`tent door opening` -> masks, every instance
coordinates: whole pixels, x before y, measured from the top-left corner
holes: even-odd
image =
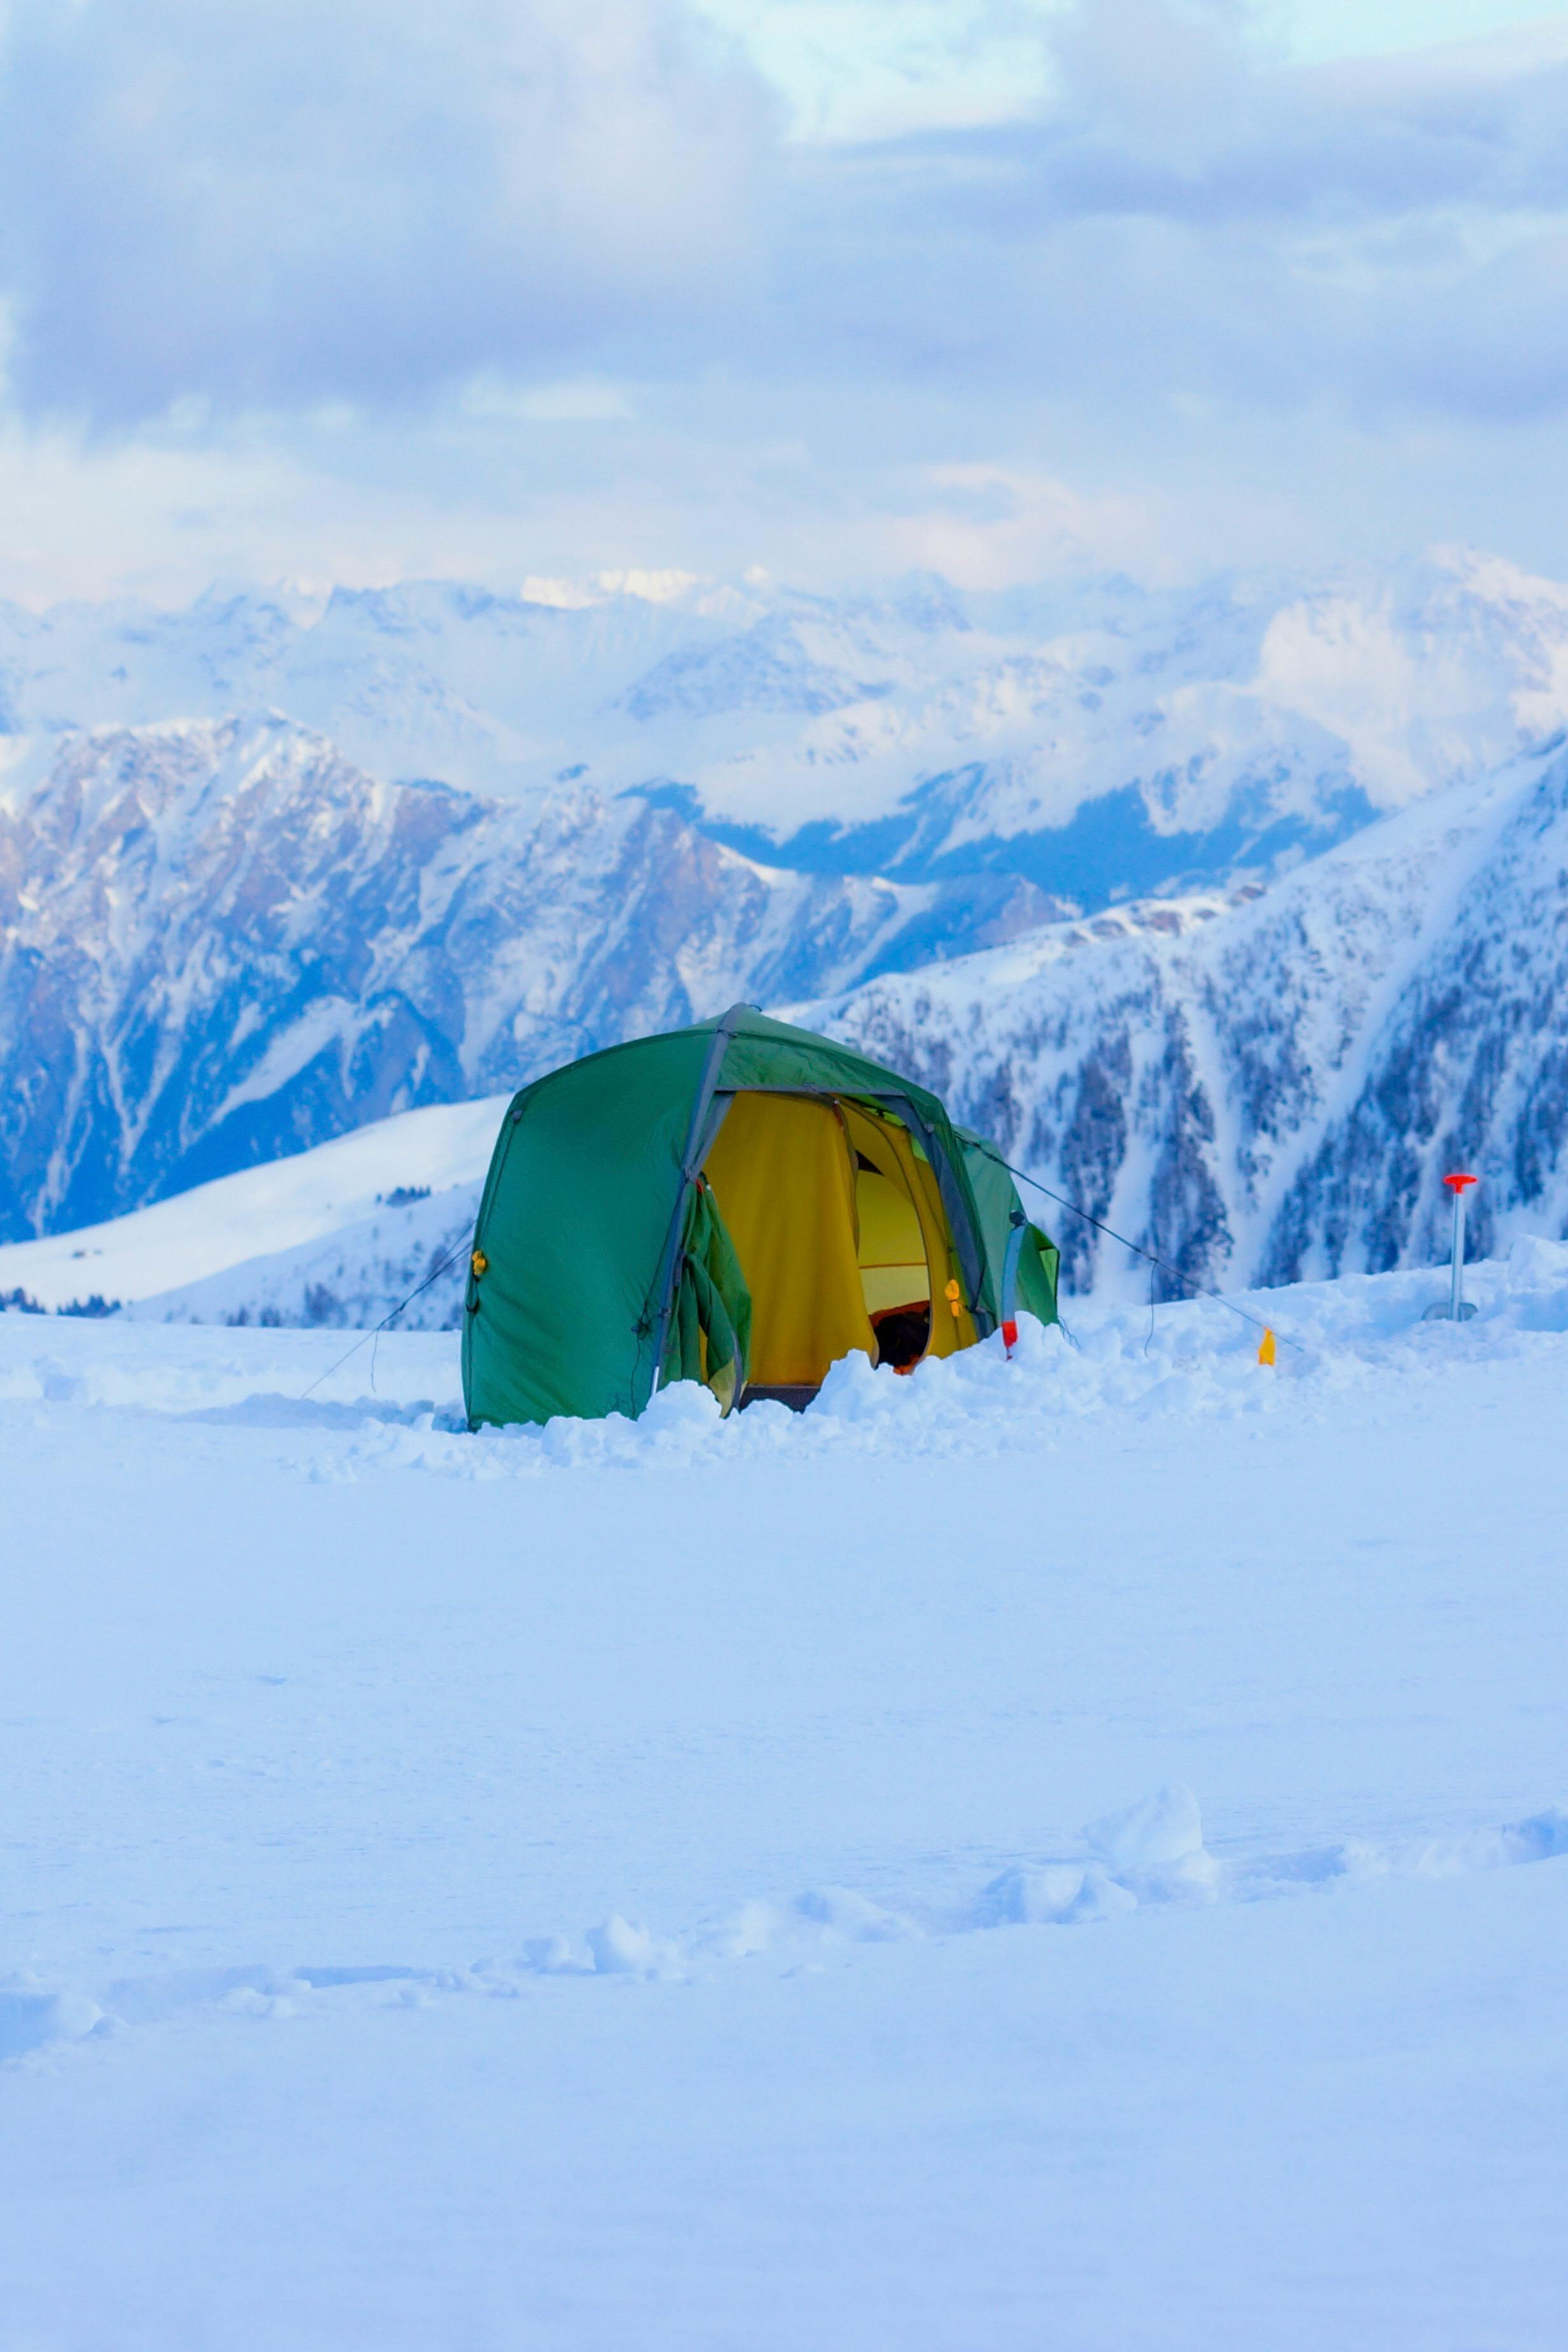
[[[908,1371],[928,1353],[947,1354],[974,1339],[968,1311],[949,1298],[957,1264],[934,1171],[906,1124],[889,1113],[851,1098],[778,1092],[736,1092],[705,1160],[703,1171],[738,1257],[752,1303],[750,1372],[743,1402],[770,1397],[801,1410],[816,1395],[830,1365],[854,1349]]]

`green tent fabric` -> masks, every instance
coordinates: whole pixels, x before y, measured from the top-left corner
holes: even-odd
[[[871,1103],[904,1124],[936,1177],[964,1307],[979,1338],[998,1326],[1008,1236],[1022,1214],[1012,1183],[978,1139],[958,1134],[937,1097],[848,1047],[737,1005],[719,1019],[616,1046],[571,1064],[525,1087],[505,1113],[479,1211],[466,1301],[463,1354],[464,1393],[472,1426],[641,1412],[660,1380],[706,1378],[727,1404],[744,1384],[752,1339],[747,1286],[701,1169],[731,1100],[752,1091]],[[1019,1259],[1017,1302],[1045,1320],[1055,1320],[1054,1252],[1040,1235]]]
[[[993,1265],[1004,1267],[1013,1230],[1021,1227],[1021,1245],[1016,1258],[1015,1304],[1047,1324],[1057,1322],[1059,1252],[1047,1234],[1024,1217],[1013,1177],[992,1145],[967,1129],[956,1129],[977,1207],[988,1259]],[[1002,1302],[1005,1318],[1011,1301]]]
[[[661,1385],[684,1379],[710,1384],[727,1411],[745,1383],[749,1357],[752,1303],[736,1254],[708,1186],[700,1181],[691,1190],[683,1232],[676,1291],[662,1365]]]

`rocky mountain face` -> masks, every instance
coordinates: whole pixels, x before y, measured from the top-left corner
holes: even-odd
[[[1568,1234],[1568,751],[1558,743],[1478,784],[1455,787],[1371,828],[1272,887],[1135,905],[931,971],[885,978],[802,1013],[944,1092],[957,1112],[1058,1193],[1205,1284],[1268,1283],[1435,1262],[1447,1252],[1451,1204],[1441,1177],[1456,1168],[1480,1175],[1470,1216],[1471,1255],[1487,1254],[1513,1230]],[[1079,1218],[1047,1202],[1041,1213],[1062,1244],[1071,1287],[1146,1285],[1149,1270]],[[1178,1295],[1182,1285],[1159,1276],[1156,1296]]]
[[[903,955],[921,961],[952,924],[1008,929],[1050,909],[1026,885],[1007,884],[986,910],[973,889],[901,888],[870,878],[771,872],[703,836],[673,812],[573,788],[541,805],[368,778],[320,737],[279,719],[258,724],[227,719],[67,737],[43,780],[0,806],[0,1239],[77,1226],[416,1105],[497,1091],[617,1038],[689,1021],[740,997],[772,1000],[844,983]]]

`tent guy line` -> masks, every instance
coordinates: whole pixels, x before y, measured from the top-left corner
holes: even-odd
[[[360,1349],[378,1339],[407,1307],[472,1248],[473,1230],[470,1226],[459,1244],[446,1255],[417,1286],[371,1330],[363,1333],[342,1356],[318,1376],[301,1394],[299,1402],[306,1402],[321,1385],[346,1364]]]
[[[1122,1235],[1098,1218],[1043,1183],[1040,1180],[1009,1163],[991,1146],[982,1141],[980,1148],[1013,1178],[1027,1183],[1046,1197],[1182,1284],[1188,1289],[1215,1301],[1266,1335],[1272,1331],[1274,1337],[1305,1356],[1309,1352],[1298,1340],[1244,1310],[1223,1294],[1194,1280],[1166,1261]]]

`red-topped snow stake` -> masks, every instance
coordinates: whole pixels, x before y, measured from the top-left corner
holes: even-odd
[[[1017,1342],[1016,1301],[1017,1273],[1026,1225],[1021,1208],[1016,1208],[1011,1214],[1011,1227],[1004,1260],[1001,1294],[1001,1326],[1006,1360],[1012,1360]]]
[[[1446,1310],[1437,1305],[1426,1310],[1426,1319],[1468,1320],[1474,1316],[1476,1308],[1463,1299],[1462,1287],[1467,1190],[1479,1181],[1474,1174],[1456,1171],[1446,1174],[1441,1181],[1453,1192],[1454,1216],[1449,1302]]]

